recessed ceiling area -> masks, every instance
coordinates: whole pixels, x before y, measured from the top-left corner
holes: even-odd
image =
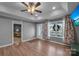
[[[26,9],[25,8],[25,7],[22,3],[18,2],[0,2],[0,12],[4,12],[4,13],[17,16],[16,18],[19,17],[21,18],[21,20],[35,22],[39,22],[49,19],[47,20],[51,20],[62,17],[68,13],[68,3],[66,2],[40,2],[41,4],[38,9],[42,11],[42,13],[38,13],[36,12],[32,15],[26,11],[27,12],[21,12],[20,10]],[[27,1],[26,3],[28,3]]]

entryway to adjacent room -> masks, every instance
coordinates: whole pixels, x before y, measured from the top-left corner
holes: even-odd
[[[15,21],[13,21],[12,24],[12,34],[13,44],[15,45],[19,45],[22,41],[22,31],[23,27],[22,29],[22,23]]]

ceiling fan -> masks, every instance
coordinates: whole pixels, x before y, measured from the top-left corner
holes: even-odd
[[[21,12],[25,12],[26,11],[30,13],[31,13],[32,16],[34,12],[42,13],[42,11],[38,10],[38,8],[41,4],[42,3],[38,2],[36,4],[33,2],[29,2],[27,5],[25,2],[21,2],[24,6],[25,4],[26,9],[25,7],[25,10],[21,10]]]

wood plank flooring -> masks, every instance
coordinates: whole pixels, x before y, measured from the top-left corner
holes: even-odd
[[[0,48],[0,56],[65,56],[70,55],[70,48],[69,48],[65,46],[60,45],[55,43],[51,43],[47,41],[37,39],[36,41],[36,39],[31,41],[21,43],[19,46],[16,46],[14,45],[2,48]]]

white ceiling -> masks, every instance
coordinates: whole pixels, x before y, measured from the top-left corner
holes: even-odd
[[[34,15],[30,15],[30,13],[27,12],[22,12],[20,10],[22,10],[25,9],[25,6],[21,3],[20,2],[0,2],[0,12],[4,12],[4,13],[7,13],[11,15],[14,15],[20,17],[22,20],[29,21],[30,20],[31,22],[40,22],[41,21],[47,20],[47,19],[50,20],[51,18],[52,20],[56,18],[58,18],[63,16],[66,15],[68,13],[68,5],[67,2],[41,2],[41,4],[38,9],[42,11],[42,13],[34,13]],[[56,9],[54,10],[52,9],[52,7],[56,7]],[[35,16],[35,15],[38,15],[38,16]],[[22,19],[23,18],[23,19]]]

